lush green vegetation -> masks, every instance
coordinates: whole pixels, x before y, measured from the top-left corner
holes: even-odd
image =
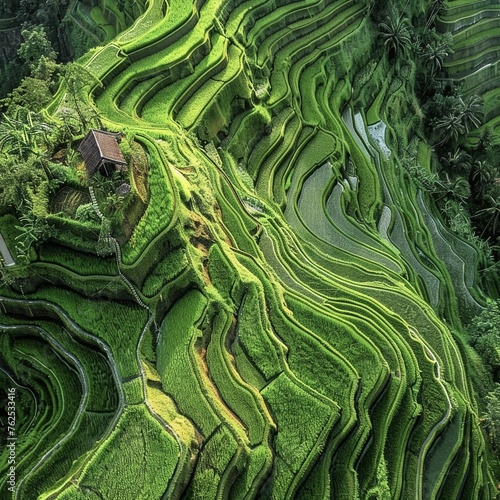
[[[500,480],[500,177],[498,161],[500,138],[498,6],[492,1],[446,1],[310,0],[299,2],[248,0],[165,1],[107,0],[51,1],[24,0],[0,5],[0,35],[11,41],[12,62],[0,61],[0,227],[0,394],[5,402],[16,388],[16,480],[11,491],[7,473],[9,448],[0,449],[0,497],[84,499],[243,498],[495,498]],[[127,170],[90,173],[77,147],[91,127],[120,133],[119,147],[127,163]]]

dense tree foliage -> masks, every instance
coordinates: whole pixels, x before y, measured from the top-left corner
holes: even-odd
[[[468,328],[471,343],[482,357],[484,361],[490,368],[495,381],[500,382],[500,301],[490,301],[484,311],[479,315],[474,318]]]

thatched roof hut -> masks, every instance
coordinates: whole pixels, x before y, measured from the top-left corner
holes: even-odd
[[[86,172],[89,177],[93,175],[98,171],[103,175],[111,175],[113,171],[127,170],[127,164],[119,147],[118,141],[120,134],[91,129],[81,142],[78,149],[82,156],[85,162]]]

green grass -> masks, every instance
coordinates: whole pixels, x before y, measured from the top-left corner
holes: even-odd
[[[220,422],[218,417],[207,400],[200,382],[198,370],[195,359],[194,342],[199,333],[196,326],[202,318],[206,304],[206,298],[199,292],[194,290],[187,293],[175,303],[162,322],[157,350],[157,362],[158,372],[161,378],[164,391],[171,396],[178,406],[182,413],[189,417],[205,436],[210,435]]]
[[[142,380],[139,376],[123,383],[123,391],[124,389],[126,403],[129,405],[136,405],[144,402],[144,393]]]
[[[77,485],[70,487],[66,494],[69,499],[75,494],[82,494],[90,488],[98,492],[101,497],[108,498],[115,495],[123,499],[139,499],[158,498],[166,489],[176,467],[178,456],[178,447],[174,439],[148,412],[144,405],[127,407],[116,427],[109,438],[100,447],[86,466],[83,473],[78,479]]]
[[[262,392],[264,398],[269,405],[272,414],[276,420],[278,429],[274,442],[274,446],[276,453],[276,463],[267,488],[272,488],[273,496],[282,497],[292,494],[293,490],[289,488],[295,483],[294,479],[300,476],[299,471],[308,466],[308,462],[319,454],[322,446],[331,427],[338,418],[338,408],[330,407],[321,400],[316,399],[288,376],[283,373],[273,380]]]
[[[145,250],[145,248],[159,233],[168,228],[175,213],[173,189],[175,189],[171,176],[166,172],[170,167],[164,155],[158,147],[148,140],[144,140],[144,144],[149,156],[149,165],[148,169],[150,197],[148,205],[144,214],[137,225],[131,238],[123,248],[123,253],[122,257],[125,264],[132,264]]]
[[[147,320],[147,314],[145,310],[130,304],[113,301],[92,300],[67,289],[61,294],[61,289],[47,286],[31,296],[31,300],[39,300],[31,305],[32,310],[40,310],[42,314],[55,315],[70,329],[75,329],[78,333],[78,328],[82,328],[86,333],[105,342],[110,348],[121,376],[126,377],[137,375],[138,369],[135,354],[135,347],[141,332]],[[20,301],[19,306],[25,315],[30,315],[29,311]]]
[[[226,317],[217,314],[212,324],[211,340],[207,348],[207,364],[214,382],[227,406],[242,422],[247,431],[250,446],[254,447],[260,444],[266,444],[269,437],[270,425],[266,418],[263,401],[258,397],[258,393],[245,383],[237,373],[232,366],[230,356],[225,347],[226,337],[229,333],[226,329],[231,328],[232,316]]]
[[[185,269],[188,264],[188,262],[184,248],[178,248],[167,254],[148,274],[144,283],[142,291],[146,296],[151,297],[159,293],[166,283],[174,279]]]
[[[269,327],[262,315],[264,300],[262,290],[257,284],[250,284],[247,289],[238,312],[237,337],[239,343],[248,356],[252,363],[267,381],[276,376],[281,371],[283,366],[280,360],[281,354],[278,349],[269,338],[270,332]]]
[[[237,449],[237,444],[226,426],[221,425],[207,441],[204,450],[200,453],[200,458],[194,471],[192,481],[187,492],[188,498],[216,498],[224,491],[226,487],[224,483],[224,474],[232,461]],[[235,480],[233,476],[230,480]]]

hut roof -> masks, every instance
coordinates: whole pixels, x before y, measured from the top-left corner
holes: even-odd
[[[100,168],[103,162],[108,162],[117,165],[127,165],[118,144],[118,134],[99,130],[91,129],[82,141],[78,149],[82,156],[85,162],[87,173],[91,175]]]

